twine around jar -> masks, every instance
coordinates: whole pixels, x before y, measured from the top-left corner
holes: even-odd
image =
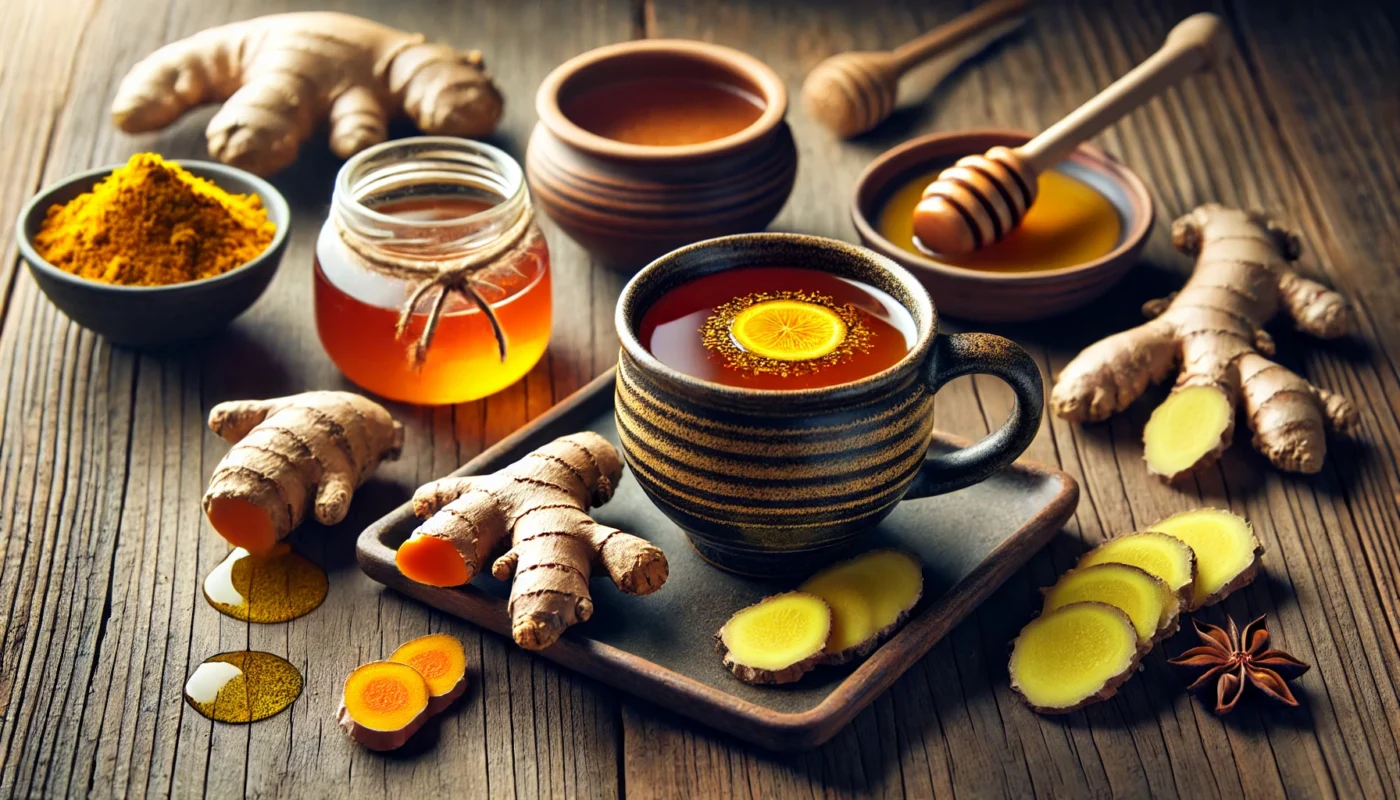
[[[488,244],[465,255],[449,259],[429,260],[396,258],[375,249],[374,244],[366,241],[362,233],[348,230],[338,216],[334,217],[339,238],[373,272],[410,283],[415,287],[401,306],[396,326],[396,336],[402,339],[418,306],[429,293],[436,289],[438,293],[431,305],[421,334],[409,345],[408,356],[413,369],[421,370],[448,296],[454,291],[472,300],[488,320],[495,336],[501,362],[506,360],[507,344],[505,334],[493,310],[474,285],[478,273],[518,245],[530,229],[533,218],[532,209],[527,205],[512,225]]]

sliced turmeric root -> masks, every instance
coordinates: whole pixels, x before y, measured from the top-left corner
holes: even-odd
[[[1195,556],[1198,572],[1188,606],[1193,610],[1218,602],[1234,591],[1252,582],[1256,576],[1263,547],[1245,519],[1222,509],[1203,508],[1174,515],[1151,525],[1149,530],[1166,534],[1187,544]]]
[[[799,591],[811,593],[824,599],[832,609],[833,628],[828,647],[827,663],[843,663],[869,654],[901,625],[921,597],[923,582],[921,563],[916,555],[894,549],[878,549],[834,565],[816,574],[799,587]]]
[[[451,635],[439,633],[421,637],[410,641],[397,648],[388,661],[406,664],[416,670],[427,682],[430,691],[429,716],[439,713],[464,693],[467,687],[466,674],[466,656],[461,642]]]
[[[432,716],[428,708],[434,696],[427,680],[414,667],[393,661],[379,661],[365,664],[352,671],[346,680],[338,716],[340,724],[355,741],[372,750],[385,751],[400,748]]]
[[[1014,643],[1009,667],[1012,688],[1037,712],[1048,714],[1068,713],[1112,696],[1120,685],[1133,674],[1144,651],[1133,623],[1119,608],[1100,602],[1076,602],[1046,613],[1026,625]]]
[[[1055,585],[1045,591],[1044,614],[1077,602],[1093,601],[1109,604],[1124,612],[1133,624],[1141,645],[1147,646],[1177,631],[1181,600],[1163,580],[1135,566],[1112,562],[1074,569],[1062,575]]]
[[[1196,558],[1191,548],[1179,540],[1162,533],[1144,532],[1124,535],[1109,540],[1082,556],[1077,564],[1077,568],[1106,563],[1117,563],[1135,566],[1162,580],[1189,605],[1197,570]]]
[[[716,635],[716,647],[725,665],[739,680],[753,684],[778,684],[794,682],[824,660],[828,641],[832,628],[832,610],[822,598],[805,592],[790,592],[769,597],[734,614]]]

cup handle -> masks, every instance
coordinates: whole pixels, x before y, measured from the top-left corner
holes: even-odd
[[[989,334],[968,333],[940,335],[934,341],[927,368],[930,389],[935,392],[953,378],[972,373],[993,375],[1005,381],[1015,393],[1015,403],[1010,417],[999,429],[968,447],[927,457],[904,499],[933,496],[975,484],[1013,461],[1029,446],[1040,426],[1043,404],[1043,385],[1039,369],[1029,354],[1009,339]]]

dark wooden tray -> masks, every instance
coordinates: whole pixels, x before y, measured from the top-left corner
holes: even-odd
[[[905,502],[864,541],[871,547],[893,545],[919,553],[925,564],[925,595],[911,619],[898,633],[856,668],[820,667],[794,686],[757,688],[737,681],[722,667],[711,636],[733,612],[770,594],[791,589],[795,583],[741,578],[708,566],[688,545],[683,533],[650,503],[635,481],[624,478],[611,502],[593,512],[598,521],[648,538],[666,551],[672,572],[666,585],[651,597],[625,597],[605,579],[592,581],[595,614],[540,655],[565,667],[752,742],[777,750],[803,750],[824,743],[883,691],[1050,539],[1074,510],[1079,488],[1070,475],[1033,462],[1020,461],[981,484],[940,497]],[[483,574],[465,588],[441,589],[406,580],[394,566],[394,551],[418,523],[406,504],[362,532],[357,549],[360,566],[372,578],[400,592],[504,636],[510,635],[505,603],[509,586]],[[453,474],[468,475],[494,471],[554,437],[581,430],[594,430],[617,443],[613,412],[614,374],[610,371]],[[950,437],[940,437],[941,447],[964,444]]]

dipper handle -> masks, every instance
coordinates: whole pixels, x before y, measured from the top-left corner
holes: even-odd
[[[1212,13],[1197,13],[1177,24],[1168,34],[1161,48],[1111,85],[1017,150],[1027,164],[1037,175],[1060,161],[1078,145],[1186,76],[1220,61],[1230,50],[1229,35],[1221,19]]]
[[[989,28],[1026,10],[1029,0],[990,0],[946,24],[935,28],[895,49],[891,54],[895,58],[896,75],[901,75],[910,69]]]
[[[1187,75],[1220,61],[1230,48],[1229,37],[1221,18],[1209,13],[1198,13],[1182,21],[1169,32],[1163,46],[1131,71],[1026,144],[1016,148],[994,147],[983,155],[966,156],[944,171],[923,191],[923,197],[913,213],[913,227],[918,241],[925,249],[947,256],[966,255],[1003,238],[1020,222],[1036,197],[1038,176],[1058,162],[1082,142]]]

